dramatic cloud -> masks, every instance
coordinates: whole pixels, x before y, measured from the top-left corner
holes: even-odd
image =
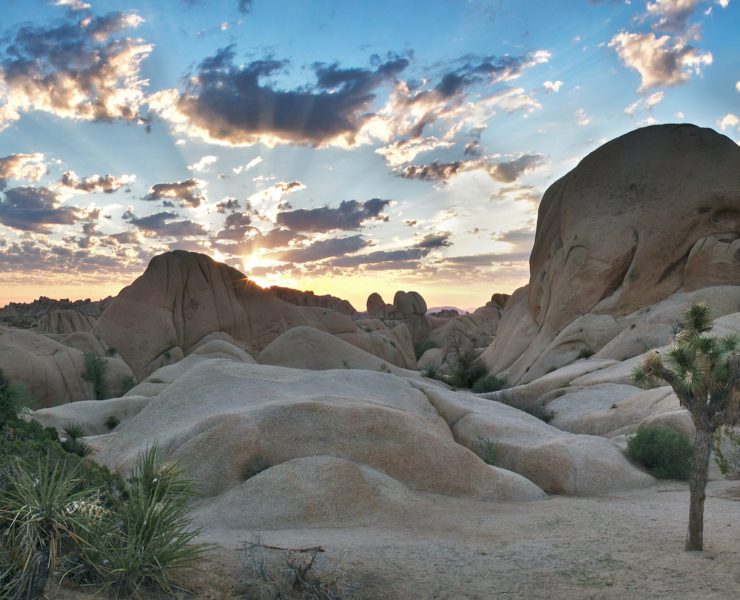
[[[688,22],[695,12],[696,7],[700,0],[656,0],[652,3],[648,2],[646,7],[649,14],[657,18],[657,22],[653,24],[653,28],[660,31],[666,31],[674,33],[684,33],[688,28]]]
[[[375,152],[383,156],[389,165],[396,167],[407,163],[411,161],[418,155],[435,149],[452,147],[454,143],[450,141],[444,141],[432,136],[421,139],[401,139],[387,146],[376,149]]]
[[[306,236],[288,230],[275,228],[264,235],[258,231],[253,230],[254,235],[250,238],[234,244],[215,241],[214,246],[220,251],[225,254],[233,256],[242,256],[249,255],[260,249],[268,250],[286,247],[291,243],[300,242],[306,240]]]
[[[196,190],[203,184],[199,180],[191,178],[185,181],[172,183],[162,183],[156,184],[151,187],[149,192],[143,199],[149,201],[153,201],[161,199],[172,200],[176,199],[181,201],[182,206],[198,207],[205,199],[202,193]]]
[[[451,246],[452,242],[449,241],[449,237],[453,234],[450,232],[443,232],[441,233],[431,233],[426,235],[418,242],[414,246],[414,247],[428,250]]]
[[[44,155],[40,153],[34,153],[32,154],[12,154],[6,157],[0,158],[0,190],[2,190],[7,186],[6,179],[13,179],[38,182],[47,169],[42,161],[44,160]]]
[[[133,231],[128,231],[115,234],[112,234],[107,237],[113,240],[118,244],[124,245],[129,244],[140,244],[140,239],[137,233]]]
[[[477,255],[452,257],[448,257],[442,260],[448,264],[471,266],[489,266],[495,263],[525,261],[529,260],[530,254],[526,252],[518,253],[493,253]]]
[[[641,84],[638,91],[644,91],[659,86],[672,87],[687,82],[692,73],[700,75],[702,66],[712,64],[713,58],[711,52],[702,52],[689,45],[685,45],[679,41],[669,45],[670,38],[667,34],[658,38],[652,33],[641,34],[622,32],[613,37],[608,46],[615,49],[626,66],[639,72],[641,76]]]
[[[318,261],[326,258],[342,256],[346,254],[351,254],[371,244],[361,236],[356,236],[329,239],[317,241],[306,247],[294,249],[276,253],[273,258],[286,262],[301,263]]]
[[[123,29],[136,27],[144,20],[134,14],[112,13],[101,17],[86,17],[77,22],[46,29],[30,25],[20,26],[11,42],[1,54],[0,67],[0,129],[20,118],[20,113],[33,110],[43,111],[67,118],[110,121],[116,119],[131,121],[144,121],[139,111],[144,99],[143,89],[147,82],[139,77],[140,62],[152,51],[152,46],[138,39],[111,37]]]
[[[140,218],[135,217],[132,213],[128,213],[124,216],[128,221],[139,229],[148,237],[156,236],[175,237],[190,237],[203,235],[207,234],[202,225],[188,220],[175,220],[180,216],[176,213],[170,212],[160,212],[155,214]]]
[[[517,79],[525,68],[550,61],[550,54],[543,50],[522,56],[484,57],[467,56],[455,62],[453,67],[441,76],[433,88],[426,85],[414,86],[403,80],[396,84],[386,105],[369,120],[364,132],[367,137],[380,139],[393,144],[381,151],[393,165],[402,164],[400,150],[424,149],[427,145],[448,142],[465,127],[480,127],[499,110],[511,113],[520,110],[532,110],[541,106],[523,89],[498,85]],[[400,140],[416,140],[415,146],[406,141],[400,149],[394,145]],[[482,94],[471,102],[470,93],[474,89]]]
[[[504,242],[511,245],[512,248],[518,251],[530,251],[534,242],[535,236],[535,232],[534,228],[525,227],[517,229],[509,230],[498,233],[493,237],[497,241]]]
[[[397,172],[403,177],[446,183],[452,178],[462,173],[477,170],[485,170],[494,181],[505,183],[511,183],[524,173],[535,169],[545,157],[540,154],[524,154],[516,159],[497,163],[487,159],[456,161],[448,163],[441,163],[437,159],[428,165],[410,165]]]
[[[249,215],[239,212],[233,212],[226,217],[223,230],[219,231],[217,235],[217,239],[229,239],[239,241],[243,240],[245,236],[250,229],[251,219]]]
[[[52,225],[71,225],[86,219],[85,213],[79,209],[61,204],[57,194],[45,187],[17,187],[6,190],[4,199],[0,201],[0,223],[19,230],[41,233],[50,233]]]
[[[382,264],[384,268],[392,269],[397,268],[397,263],[403,263],[405,268],[407,261],[417,261],[427,255],[430,250],[423,248],[411,248],[411,249],[391,251],[378,251],[366,254],[351,256],[345,256],[326,262],[327,266],[332,267],[352,268],[367,265],[377,265]]]
[[[174,124],[176,131],[217,143],[232,145],[250,145],[260,142],[270,145],[281,143],[309,144],[315,146],[333,144],[354,145],[357,133],[368,118],[368,111],[375,98],[375,90],[387,80],[391,80],[409,65],[406,59],[394,57],[372,69],[340,69],[338,65],[314,64],[315,83],[293,90],[277,90],[262,81],[283,70],[288,63],[269,59],[254,61],[243,66],[234,64],[234,46],[228,46],[200,63],[196,76],[190,78],[187,88],[182,94],[175,90],[168,90],[152,95],[149,100],[150,107]]]
[[[296,231],[323,233],[338,230],[350,230],[359,229],[367,220],[376,220],[387,221],[388,217],[380,214],[391,201],[374,198],[364,202],[359,202],[354,200],[342,201],[338,208],[323,207],[315,209],[302,209],[281,212],[277,216],[277,225]]]
[[[239,200],[232,198],[228,198],[223,201],[218,203],[216,206],[217,212],[222,213],[240,211],[241,207]]]
[[[85,193],[93,193],[95,192],[112,193],[136,180],[136,175],[125,175],[118,177],[109,174],[104,176],[95,175],[81,180],[73,171],[68,171],[63,174],[59,183],[60,187]]]

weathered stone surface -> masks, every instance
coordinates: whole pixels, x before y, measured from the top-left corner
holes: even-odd
[[[612,491],[649,485],[653,479],[630,464],[617,446],[605,438],[587,435],[576,435],[562,431],[512,407],[468,394],[430,387],[427,382],[413,382],[414,385],[423,389],[434,406],[450,426],[457,441],[484,457],[486,450],[484,442],[488,440],[495,444],[497,465],[524,475],[547,492],[580,495],[604,494]]]
[[[98,449],[95,459],[124,472],[134,464],[137,454],[157,440],[162,451],[183,462],[207,496],[217,496],[240,485],[256,461],[269,468],[300,458],[330,456],[378,470],[413,490],[490,500],[524,500],[542,496],[537,486],[514,474],[490,468],[475,455],[455,442],[444,420],[440,418],[423,393],[393,375],[354,370],[315,372],[240,363],[220,358],[195,362],[125,425],[110,434],[89,440]],[[276,495],[285,480],[280,470],[266,480],[278,486],[271,492]],[[342,486],[339,481],[326,486]]]
[[[0,326],[0,369],[11,382],[23,382],[29,389],[34,407],[41,407],[94,398],[93,384],[83,379],[82,374],[84,370],[84,351],[62,344],[46,336],[31,331],[4,327]],[[124,362],[116,358],[104,357],[107,365],[104,377],[105,389],[113,396],[119,395],[125,379],[132,376],[132,372]]]
[[[119,423],[116,427],[121,427],[142,410],[151,401],[149,397],[132,395],[121,398],[116,398],[105,400],[87,400],[59,405],[34,411],[32,417],[45,426],[55,427],[61,433],[66,425],[71,422],[82,426],[85,436],[101,435],[109,433],[113,429],[106,423],[110,417],[115,417]]]
[[[39,331],[46,333],[59,334],[66,334],[78,332],[92,332],[96,319],[92,316],[84,315],[77,310],[71,309],[62,309],[49,312],[40,317],[38,327]]]

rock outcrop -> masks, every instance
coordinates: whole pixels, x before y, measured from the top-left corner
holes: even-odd
[[[142,276],[120,292],[100,317],[95,327],[95,333],[111,347],[115,348],[131,367],[138,379],[142,379],[161,366],[172,363],[186,355],[206,336],[215,332],[222,332],[243,343],[251,354],[256,355],[281,333],[296,326],[308,326],[333,334],[349,334],[357,331],[354,321],[346,315],[320,306],[298,306],[280,299],[277,295],[261,288],[227,265],[216,262],[204,255],[182,251],[175,251],[154,257]]]
[[[600,352],[621,335],[624,339],[606,353],[625,352],[620,358],[641,353],[625,339],[644,335],[649,345],[666,343],[671,326],[653,328],[645,335],[651,307],[663,302],[671,319],[680,320],[677,313],[690,300],[705,300],[717,317],[737,310],[736,295],[740,280],[740,148],[728,138],[713,131],[689,125],[661,125],[639,129],[607,143],[584,158],[578,166],[547,189],[540,205],[535,242],[530,261],[529,286],[516,292],[506,306],[495,340],[482,357],[488,369],[513,383],[531,381],[586,354]]]

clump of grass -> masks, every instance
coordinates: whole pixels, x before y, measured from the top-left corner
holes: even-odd
[[[118,426],[120,423],[120,419],[115,415],[111,415],[106,419],[105,423],[106,427],[111,430]]]
[[[446,381],[446,378],[439,368],[432,364],[427,365],[421,370],[421,374],[425,377],[441,381]]]

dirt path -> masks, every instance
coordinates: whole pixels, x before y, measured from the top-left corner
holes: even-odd
[[[647,489],[601,497],[582,498],[554,497],[531,503],[493,505],[436,497],[414,515],[396,515],[372,527],[260,532],[262,543],[294,547],[320,545],[326,549],[325,561],[340,566],[358,586],[357,598],[420,599],[474,599],[501,598],[542,599],[737,599],[740,595],[740,481],[710,481],[705,520],[705,553],[687,553],[683,551],[688,505],[688,485],[674,482],[662,483]],[[246,537],[233,531],[226,544],[236,549]],[[234,554],[230,551],[222,558],[233,567]]]

